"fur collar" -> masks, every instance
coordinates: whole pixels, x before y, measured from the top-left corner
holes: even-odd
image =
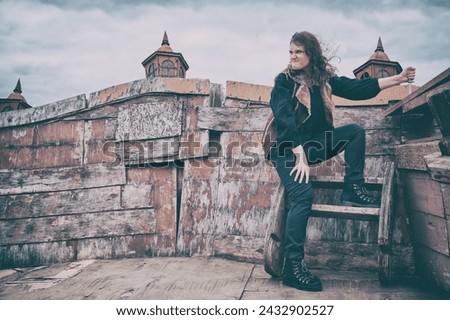
[[[285,69],[284,73],[295,82],[297,89],[294,93],[299,103],[303,105],[307,109],[308,117],[311,113],[311,100],[310,91],[305,79],[304,72],[296,73],[289,69]],[[321,86],[320,87],[320,91],[324,106],[325,106],[325,114],[326,120],[329,124],[333,126],[333,116],[335,105],[332,99],[332,89],[328,82]]]

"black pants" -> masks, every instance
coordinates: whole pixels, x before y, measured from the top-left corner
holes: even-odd
[[[290,209],[288,213],[286,224],[285,255],[286,259],[302,259],[304,256],[304,245],[306,234],[306,229],[311,210],[313,195],[311,182],[305,183],[305,178],[301,183],[294,181],[295,173],[290,177],[290,173],[295,164],[295,156],[291,150],[292,146],[288,147],[280,145],[271,149],[270,158],[275,167],[289,197],[290,203]],[[365,132],[363,128],[354,124],[350,124],[317,134],[303,144],[304,151],[308,159],[309,164],[317,164],[333,157],[345,150],[345,156],[344,160],[346,165],[344,183],[349,184],[357,183],[360,184],[364,182],[363,176],[365,157]]]

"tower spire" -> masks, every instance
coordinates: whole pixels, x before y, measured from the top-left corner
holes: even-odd
[[[15,88],[13,91],[13,92],[18,93],[20,93],[18,94],[22,93],[20,78],[19,78]]]
[[[171,45],[169,43],[168,37],[166,31],[164,31],[164,34],[163,39],[161,44],[162,46],[165,45],[169,45],[167,46]]]
[[[376,50],[374,51],[377,52],[379,51],[384,52],[383,43],[382,45],[381,37],[379,37]]]

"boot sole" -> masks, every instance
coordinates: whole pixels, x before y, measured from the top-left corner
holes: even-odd
[[[295,288],[300,290],[307,291],[315,292],[322,291],[322,285],[314,286],[302,286],[294,284],[289,283],[284,281],[282,281],[283,284],[287,286]]]
[[[346,206],[359,207],[373,208],[377,208],[381,207],[379,205],[361,204],[356,202],[346,201],[341,201],[341,205],[342,204]]]

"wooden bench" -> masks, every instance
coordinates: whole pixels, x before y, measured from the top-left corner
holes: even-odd
[[[391,261],[392,239],[393,215],[393,197],[395,168],[394,163],[390,162],[387,166],[383,178],[366,178],[366,184],[368,189],[381,189],[381,204],[380,208],[364,208],[343,206],[339,205],[317,204],[313,204],[312,209],[312,217],[378,221],[378,245],[379,249],[378,260],[378,271],[379,281],[383,284],[388,284],[391,279]],[[274,277],[281,277],[284,260],[284,229],[286,217],[284,188],[281,184],[277,191],[276,201],[272,204],[271,215],[266,235],[264,254],[264,263],[265,271]],[[313,188],[339,189],[343,188],[343,177],[331,177],[317,176],[311,178]]]

